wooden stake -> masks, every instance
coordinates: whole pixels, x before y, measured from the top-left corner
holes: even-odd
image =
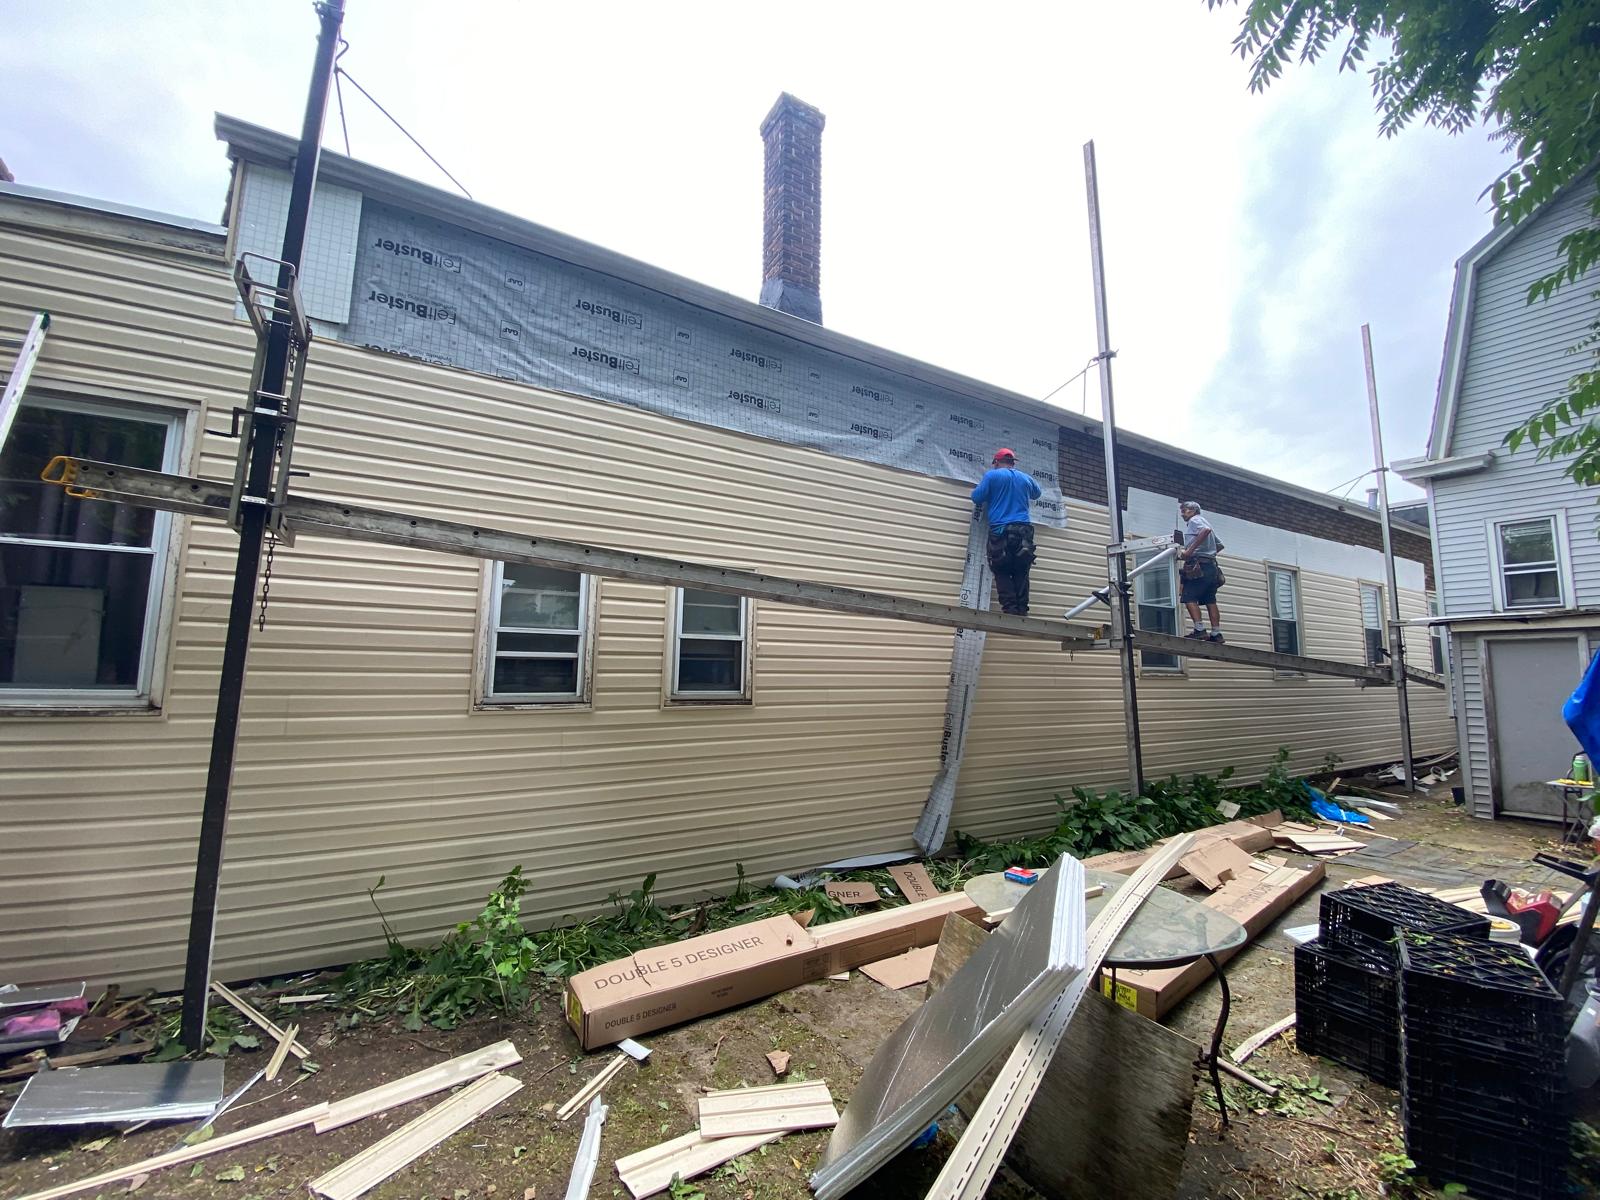
[[[236,994],[219,982],[213,981],[211,987],[215,994],[240,1012],[253,1023],[268,1033],[276,1040],[282,1040],[283,1030]],[[303,1060],[309,1058],[309,1050],[291,1038],[288,1051]]]
[[[299,1031],[299,1025],[290,1025],[281,1036],[265,1071],[265,1079],[269,1082],[275,1081],[290,1047]]]
[[[1276,1098],[1280,1092],[1278,1087],[1266,1083],[1226,1058],[1219,1057],[1218,1064],[1220,1069],[1262,1092],[1270,1098]]]

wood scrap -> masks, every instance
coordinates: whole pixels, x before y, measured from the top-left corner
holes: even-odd
[[[70,1184],[65,1184],[17,1198],[17,1200],[54,1200],[103,1187],[172,1166],[183,1164],[312,1124],[328,1110],[329,1105],[323,1103],[226,1134],[216,1136],[198,1144],[125,1165]]]
[[[1235,1077],[1262,1092],[1270,1098],[1276,1098],[1279,1093],[1279,1088],[1263,1081],[1258,1078],[1227,1058],[1218,1056],[1217,1065],[1222,1071]]]
[[[607,1083],[621,1071],[626,1064],[632,1060],[624,1053],[619,1053],[593,1076],[556,1111],[557,1120],[565,1121],[589,1101],[591,1097],[601,1092]]]
[[[642,1200],[668,1188],[674,1177],[687,1181],[726,1162],[755,1150],[782,1137],[781,1133],[768,1133],[710,1139],[696,1130],[679,1137],[616,1160],[614,1165],[620,1180],[635,1200]]]
[[[42,1055],[36,1059],[0,1070],[0,1081],[26,1077],[41,1069],[64,1068],[92,1065],[129,1057],[142,1056],[156,1050],[156,1044],[152,1041],[135,1041],[93,1051],[51,1058]]]
[[[497,1072],[486,1075],[308,1184],[310,1190],[331,1200],[355,1200],[501,1102],[523,1087],[521,1081]]]
[[[299,1031],[299,1026],[292,1024],[285,1029],[279,1039],[277,1045],[265,1070],[265,1078],[269,1083],[275,1080],[282,1066],[290,1047]]]
[[[268,1033],[275,1040],[281,1039],[283,1032],[281,1028],[228,988],[216,981],[212,981],[211,988],[214,993],[237,1010],[253,1023]],[[290,1039],[289,1052],[304,1060],[310,1057],[309,1051],[296,1040]]]
[[[296,1005],[317,1003],[334,998],[335,993],[319,993],[276,997],[276,1003],[283,1005]]]
[[[819,1080],[759,1087],[728,1089],[709,1092],[698,1101],[699,1129],[704,1138],[716,1138],[764,1133],[777,1133],[828,1127],[838,1124],[839,1115],[827,1085]]]
[[[510,1041],[505,1040],[333,1102],[316,1122],[315,1131],[319,1135],[394,1107],[471,1081],[483,1075],[521,1062],[521,1056]]]
[[[1296,1014],[1292,1013],[1247,1038],[1233,1051],[1231,1057],[1236,1064],[1244,1064],[1257,1050],[1295,1025],[1296,1021]]]
[[[786,1051],[770,1051],[765,1056],[775,1076],[780,1078],[788,1072],[791,1060],[791,1054]]]

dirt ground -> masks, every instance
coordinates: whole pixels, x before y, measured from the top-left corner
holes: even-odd
[[[583,1055],[561,1018],[558,993],[550,992],[524,1020],[480,1017],[450,1032],[408,1032],[394,1023],[342,1026],[336,1009],[275,1010],[270,998],[256,998],[271,1016],[299,1020],[317,1072],[287,1072],[276,1084],[258,1083],[218,1124],[218,1134],[355,1092],[502,1038],[514,1041],[524,1061],[509,1073],[526,1084],[521,1091],[368,1194],[381,1200],[521,1200],[564,1196],[583,1116],[559,1123],[554,1110],[611,1057],[611,1052]],[[592,1197],[621,1196],[613,1160],[695,1128],[695,1100],[703,1089],[774,1082],[765,1053],[781,1049],[792,1054],[791,1078],[824,1079],[843,1102],[881,1040],[922,1002],[923,987],[893,993],[855,971],[847,982],[823,981],[644,1039],[654,1052],[645,1066],[628,1065],[604,1092],[610,1111]],[[1258,1053],[1249,1069],[1288,1084],[1278,1105],[1242,1084],[1227,1086],[1233,1124],[1224,1132],[1207,1079],[1198,1086],[1180,1200],[1351,1200],[1382,1195],[1382,1157],[1399,1149],[1398,1095],[1348,1070],[1298,1053],[1291,1033]],[[1448,787],[1407,803],[1402,818],[1381,825],[1365,852],[1328,863],[1328,886],[1374,873],[1421,886],[1449,886],[1493,877],[1532,885],[1555,880],[1528,861],[1536,850],[1549,848],[1553,827],[1531,823],[1474,821],[1450,803]],[[320,1136],[304,1129],[151,1176],[136,1188],[142,1196],[229,1200],[304,1197],[308,1181],[427,1109],[433,1101],[421,1101]],[[104,1128],[8,1131],[0,1135],[0,1196],[15,1197],[172,1149],[184,1130],[160,1125],[125,1136]],[[1234,1000],[1225,1044],[1231,1046],[1294,1009],[1292,946],[1283,929],[1316,921],[1319,894],[1314,891],[1227,965]],[[801,1200],[828,1136],[819,1132],[790,1136],[693,1182],[708,1200]],[[960,1127],[953,1116],[930,1148],[906,1152],[860,1193],[893,1200],[923,1196]],[[1207,1043],[1221,1003],[1218,986],[1208,982],[1168,1016],[1166,1024],[1198,1042]],[[266,1062],[260,1051],[228,1058],[226,1089],[238,1087]],[[990,1193],[999,1200],[1034,1196],[1024,1184],[1003,1175]],[[125,1195],[129,1185],[118,1183],[91,1195]]]

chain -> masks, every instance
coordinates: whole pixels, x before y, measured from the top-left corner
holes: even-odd
[[[260,607],[258,618],[258,631],[265,631],[275,550],[278,540],[277,536],[269,531],[266,535],[267,552],[262,584]]]

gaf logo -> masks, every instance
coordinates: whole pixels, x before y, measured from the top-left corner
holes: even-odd
[[[967,427],[975,431],[982,431],[985,427],[985,423],[980,419],[976,419],[960,412],[951,412],[948,416],[948,420],[953,423]]]
[[[574,305],[575,309],[603,320],[609,320],[615,324],[636,328],[642,328],[642,319],[639,314],[625,310],[621,310],[605,304],[585,299],[578,299]]]
[[[598,349],[574,345],[571,353],[583,360],[612,369],[638,374],[639,366],[637,360]]]
[[[689,330],[682,328],[675,329],[675,340],[680,343],[687,344],[692,343],[692,335]]]
[[[781,413],[782,409],[780,400],[754,393],[731,389],[728,393],[728,398],[733,399],[742,405],[776,413]]]
[[[449,358],[441,356],[416,353],[371,342],[364,343],[364,348],[375,350],[384,353],[434,365],[445,366],[453,365]]]
[[[457,314],[452,308],[422,299],[416,299],[376,290],[369,290],[368,300],[373,303],[423,319],[442,322],[452,325],[457,324]]]
[[[737,348],[730,349],[730,356],[746,363],[777,372],[782,372],[782,360],[753,351]]]
[[[850,426],[849,431],[855,434],[875,440],[891,440],[894,435],[892,430],[886,427],[871,425],[859,422],[853,422]]]
[[[460,273],[462,262],[460,256],[388,238],[377,238],[373,244],[375,249],[388,252],[395,257],[413,259],[441,270],[456,273]]]
[[[510,274],[505,275],[505,285],[509,288],[519,291],[525,291],[526,287],[526,280],[521,276]]]
[[[888,392],[867,386],[858,384],[851,387],[851,395],[859,396],[879,403],[892,406],[895,402],[893,394]]]
[[[1032,438],[1030,444],[1034,446],[1039,447],[1051,454],[1055,454],[1058,450],[1055,442],[1049,440],[1038,438]]]
[[[673,381],[676,386],[683,388],[688,388],[691,386],[689,374],[682,372],[676,372],[673,377]]]
[[[520,340],[522,333],[520,328],[512,324],[506,323],[502,323],[500,327],[500,335],[505,338],[516,341]]]

